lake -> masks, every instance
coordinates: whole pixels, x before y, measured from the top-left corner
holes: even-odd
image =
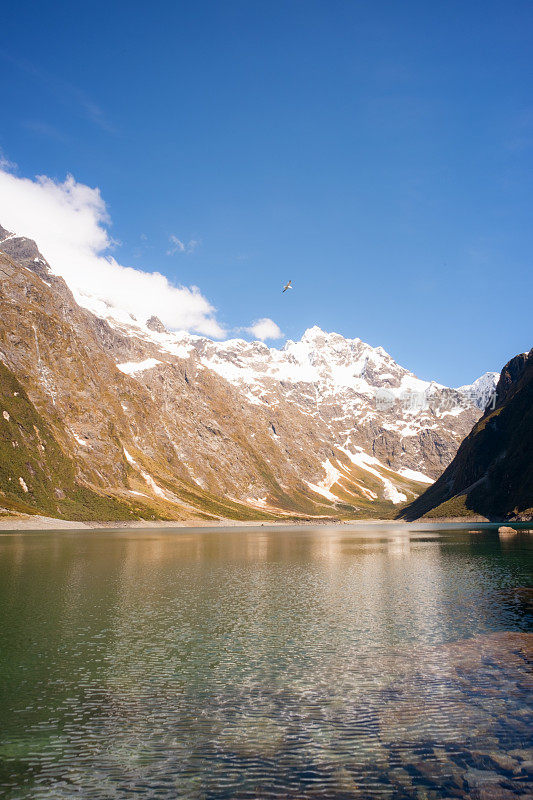
[[[367,798],[434,800],[451,797],[490,800],[533,796],[532,592],[533,534],[500,537],[495,526],[359,525],[328,527],[28,532],[0,533],[0,796],[8,800],[23,798],[207,798]]]

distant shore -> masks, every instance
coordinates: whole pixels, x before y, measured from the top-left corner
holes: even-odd
[[[32,516],[6,515],[0,517],[0,530],[11,530],[15,531],[32,530],[77,530],[138,529],[206,528],[265,527],[342,526],[359,523],[370,524],[403,524],[398,520],[337,520],[333,519],[299,520],[291,520],[245,521],[228,519],[212,520],[200,520],[196,519],[171,521],[156,520],[114,521],[74,521],[52,518],[38,515]]]
[[[126,521],[72,521],[40,516],[5,515],[0,517],[0,531],[73,530],[121,530],[171,529],[236,528],[281,527],[289,528],[310,527],[334,527],[388,525],[411,527],[451,524],[470,525],[474,527],[479,524],[507,524],[528,525],[525,521],[516,522],[490,521],[483,517],[428,519],[421,519],[414,522],[407,522],[403,520],[375,519],[336,520],[330,519],[302,520],[242,521],[229,519],[213,520],[150,521],[146,520]]]

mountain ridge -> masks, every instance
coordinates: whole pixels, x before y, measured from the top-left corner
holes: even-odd
[[[1,231],[2,296],[1,361],[22,384],[36,412],[48,423],[65,455],[75,463],[78,483],[118,502],[127,518],[140,512],[131,503],[145,503],[144,514],[173,518],[201,515],[236,518],[394,516],[397,506],[420,493],[453,457],[462,437],[479,416],[479,410],[463,392],[419,379],[392,359],[384,350],[313,327],[297,342],[290,341],[280,350],[240,339],[217,342],[194,334],[169,332],[155,317],[143,322],[88,296],[81,307],[62,278],[55,276],[33,241]],[[27,504],[31,497],[31,471],[1,485],[5,496]]]

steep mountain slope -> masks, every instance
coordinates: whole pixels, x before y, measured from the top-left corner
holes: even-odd
[[[75,462],[61,448],[51,428],[34,407],[20,383],[4,364],[0,363],[0,403],[2,410],[2,423],[0,427],[0,485],[6,489],[1,504],[9,510],[30,513],[40,512],[52,516],[90,520],[101,518],[112,520],[126,520],[143,516],[156,519],[155,511],[132,497],[129,503],[108,493],[96,491],[77,481]]]
[[[336,333],[327,333],[316,327],[307,330],[299,342],[288,341],[282,349],[269,348],[265,344],[237,339],[219,342],[185,333],[165,331],[159,320],[146,325],[90,297],[82,297],[81,302],[135,344],[138,359],[118,366],[147,385],[152,383],[151,370],[155,367],[164,370],[176,357],[188,360],[198,368],[214,372],[238,389],[244,401],[254,406],[258,415],[261,409],[271,418],[275,436],[292,439],[293,419],[305,417],[309,426],[329,443],[352,454],[363,450],[396,471],[406,469],[420,471],[435,479],[452,458],[462,438],[479,415],[480,398],[476,386],[451,389],[434,382],[422,381],[397,363],[380,347],[374,348],[358,339],[349,340]],[[494,373],[487,373],[483,380],[487,386],[495,387]]]
[[[481,515],[490,519],[533,519],[533,350],[512,359],[503,369],[496,388],[496,402],[488,408],[461,445],[455,458],[439,479],[402,512],[402,517],[411,520],[423,515],[432,517],[459,516],[466,514]]]
[[[77,486],[115,503],[115,515],[178,519],[197,516],[263,519],[275,517],[393,515],[399,504],[418,495],[452,458],[461,439],[480,413],[466,393],[418,380],[381,349],[314,328],[281,350],[239,340],[218,343],[189,334],[168,332],[157,318],[141,321],[92,297],[74,297],[62,278],[55,276],[33,241],[0,230],[0,361],[22,388],[38,428],[48,425],[49,434],[74,471],[65,485],[52,478],[60,468],[42,465],[42,478],[48,494],[36,489],[30,471],[21,475],[22,464],[4,463],[0,477],[5,507],[14,502],[59,515],[86,516],[85,510],[68,510],[60,495],[70,496]],[[24,440],[27,453],[34,444]],[[109,513],[98,509],[97,518]]]

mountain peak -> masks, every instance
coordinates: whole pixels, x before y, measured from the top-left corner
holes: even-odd
[[[313,327],[307,328],[301,338],[307,340],[312,340],[322,336],[328,336],[329,334],[320,328],[318,325],[314,325]]]
[[[469,398],[472,403],[477,406],[480,410],[484,410],[495,391],[500,375],[498,372],[486,372],[478,378],[471,384],[457,387],[457,391]]]
[[[330,332],[324,330],[317,325],[311,327],[306,329],[303,334],[300,341],[308,343],[315,343],[334,340],[337,341],[341,340],[348,343],[354,342],[359,343],[362,341],[358,338],[351,339],[331,330]]]

